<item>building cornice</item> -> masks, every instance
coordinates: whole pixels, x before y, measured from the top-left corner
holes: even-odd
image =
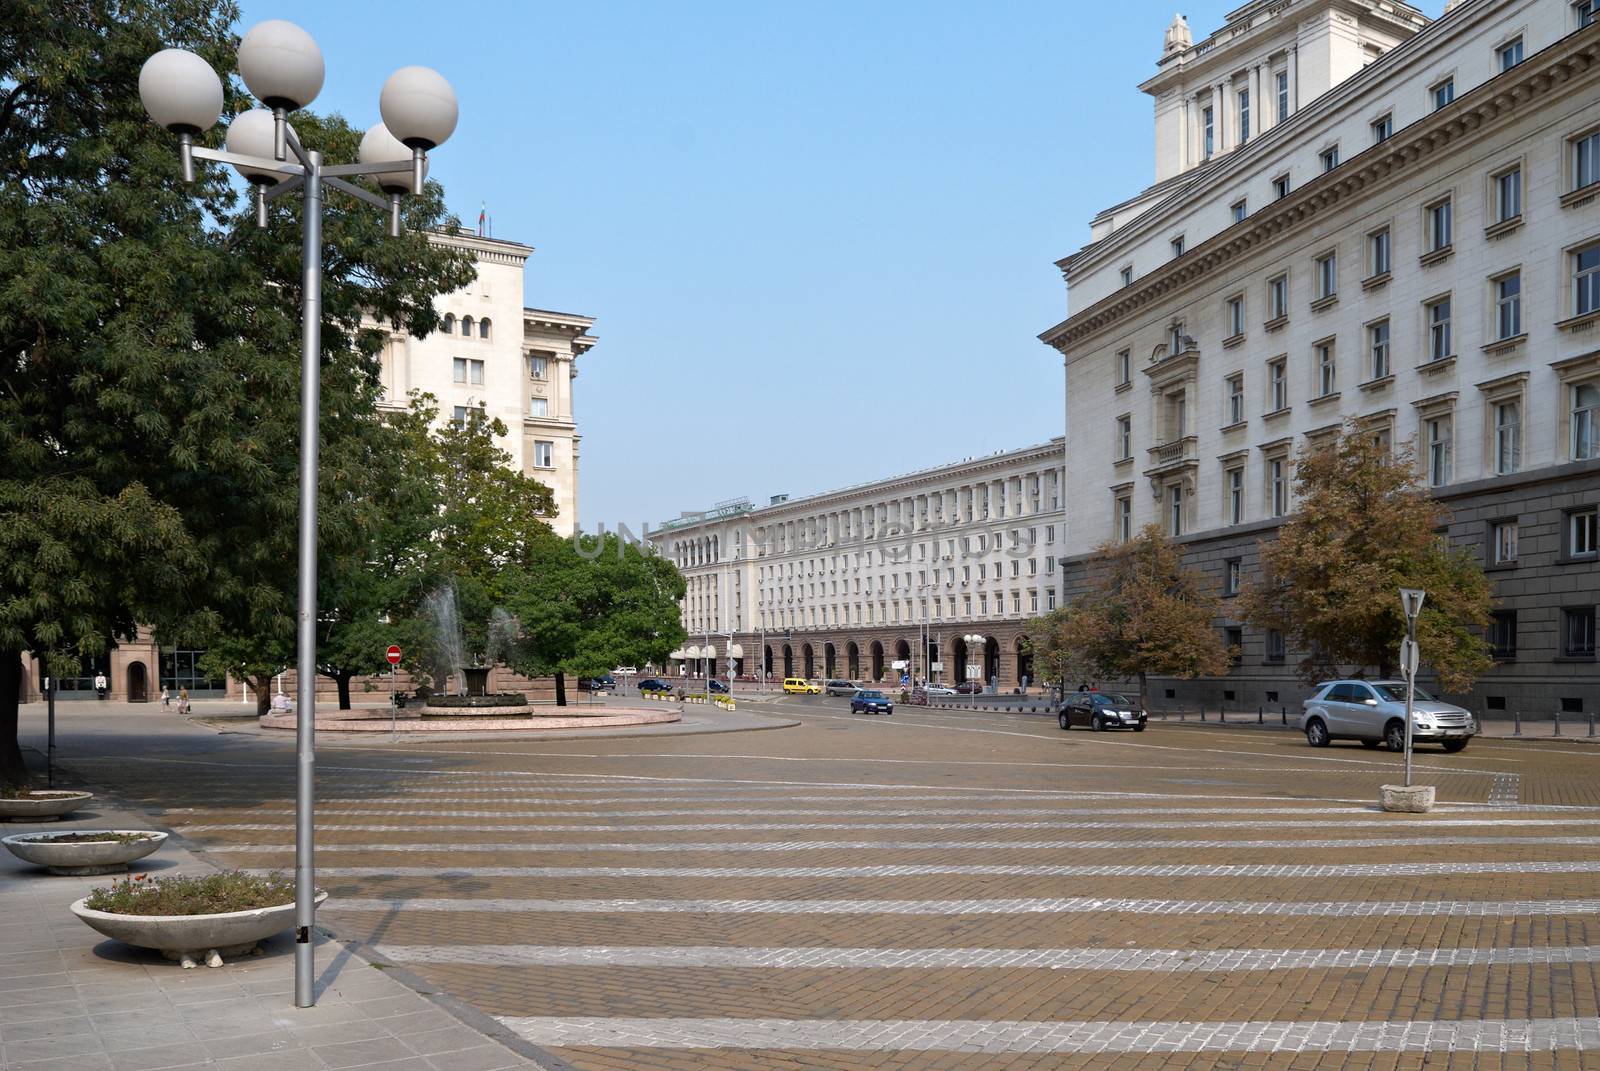
[[[1592,27],[1571,34],[1531,57],[1515,69],[1490,80],[1384,142],[1370,148],[1229,229],[1205,241],[1161,269],[1098,302],[1037,336],[1062,353],[1107,327],[1158,302],[1357,197],[1368,196],[1373,187],[1416,170],[1416,165],[1466,138],[1480,136],[1486,126],[1498,122],[1538,97],[1592,71],[1600,57],[1600,29]]]

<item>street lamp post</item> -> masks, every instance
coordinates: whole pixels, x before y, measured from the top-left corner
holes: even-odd
[[[1407,635],[1402,648],[1401,661],[1406,680],[1405,728],[1404,751],[1404,787],[1410,788],[1412,783],[1413,714],[1415,677],[1420,663],[1420,657],[1416,642],[1416,621],[1425,600],[1425,590],[1404,588],[1400,591],[1406,622]]]
[[[979,673],[978,680],[978,690],[981,691],[983,686],[983,679],[981,675],[981,663],[973,663],[973,657],[974,645],[983,645],[985,641],[985,636],[974,633],[961,636],[966,648],[967,661],[965,667],[965,674],[969,680],[973,678],[975,665],[978,666]],[[976,690],[973,694],[977,694]]]
[[[326,165],[319,151],[305,149],[287,120],[289,113],[309,105],[323,87],[324,65],[320,48],[305,30],[284,20],[267,20],[245,33],[238,50],[238,68],[246,86],[267,108],[247,110],[231,120],[223,151],[197,147],[194,140],[219,121],[224,89],[216,72],[198,55],[174,48],[151,55],[140,71],[140,98],[152,119],[178,136],[182,181],[193,182],[195,158],[231,164],[253,187],[257,227],[267,227],[269,201],[298,190],[302,192],[301,452],[299,478],[297,650],[297,736],[295,1005],[301,1008],[314,1006],[314,763],[317,486],[319,440],[323,190],[324,184],[386,211],[390,236],[399,236],[401,196],[422,193],[428,152],[452,135],[459,114],[453,90],[443,77],[426,67],[405,67],[393,73],[381,89],[379,106],[383,121],[367,131],[354,164]],[[344,180],[358,176],[372,177],[384,197]]]

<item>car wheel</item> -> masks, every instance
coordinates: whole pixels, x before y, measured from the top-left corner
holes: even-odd
[[[1144,732],[1147,726],[1146,723],[1140,723],[1135,726],[1135,732]]]
[[[1071,727],[1069,715],[1063,711],[1058,714],[1058,722],[1061,730],[1065,731],[1070,730]]]
[[[1101,732],[1105,731],[1105,724],[1101,715],[1095,714],[1092,719],[1091,726],[1092,731],[1097,732]]]
[[[1389,722],[1385,729],[1385,742],[1391,752],[1403,752],[1405,745],[1405,726],[1403,721],[1397,719]]]
[[[1375,739],[1369,739],[1363,738],[1360,742],[1363,747],[1367,749],[1376,749],[1384,741]]]
[[[1330,738],[1324,722],[1319,718],[1313,718],[1307,724],[1305,731],[1310,746],[1317,747],[1325,747],[1329,745]]]
[[[1448,740],[1443,742],[1442,746],[1445,751],[1449,753],[1456,753],[1465,749],[1468,744],[1468,740],[1463,739],[1461,740]]]

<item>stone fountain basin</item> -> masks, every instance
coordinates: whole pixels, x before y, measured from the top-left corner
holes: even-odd
[[[101,841],[52,843],[48,838],[63,835],[56,833],[30,833],[7,836],[0,840],[11,853],[24,861],[46,867],[50,873],[64,875],[94,875],[124,871],[130,862],[148,856],[160,848],[169,835],[165,832],[142,830],[74,830],[70,832],[85,834],[111,833],[142,836],[141,840],[131,842]]]
[[[243,911],[179,916],[159,916],[120,914],[89,909],[85,898],[72,903],[71,910],[80,920],[103,935],[132,946],[156,950],[168,959],[186,961],[214,951],[220,955],[239,955],[248,953],[261,941],[294,926],[295,906],[294,902]],[[320,891],[314,900],[319,906],[328,898],[328,892]],[[212,958],[206,954],[207,964],[216,965]]]
[[[0,799],[0,819],[15,820],[52,820],[73,811],[94,797],[91,792],[60,790],[42,790],[30,796],[14,799]]]

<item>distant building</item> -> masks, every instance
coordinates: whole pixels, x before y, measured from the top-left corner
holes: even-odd
[[[1261,0],[1236,9],[1219,31],[1196,43],[1182,24],[1169,27],[1156,74],[1139,86],[1155,99],[1156,185],[1093,219],[1090,244],[1058,263],[1067,283],[1070,316],[1040,336],[1065,357],[1067,430],[1074,460],[1068,471],[1064,595],[1081,590],[1084,560],[1095,545],[1159,522],[1226,597],[1255,575],[1259,547],[1293,511],[1293,454],[1354,420],[1383,444],[1414,440],[1420,473],[1450,511],[1449,543],[1480,558],[1492,579],[1497,609],[1487,636],[1498,663],[1467,699],[1476,710],[1594,711],[1600,694],[1594,633],[1600,584],[1596,521],[1600,500],[1600,40],[1594,0],[1465,0],[1435,22],[1393,0]],[[1220,681],[1155,683],[1156,701],[1291,705],[1304,696],[1283,638],[1226,615],[1217,626],[1244,649],[1242,663]]]

